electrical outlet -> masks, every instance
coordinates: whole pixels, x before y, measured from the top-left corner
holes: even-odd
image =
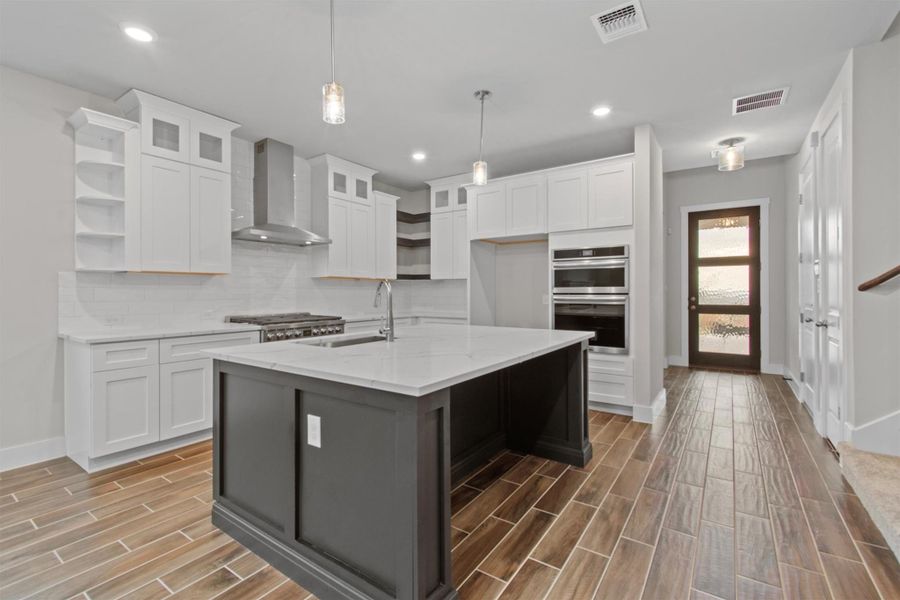
[[[321,418],[318,416],[309,414],[307,418],[307,441],[308,445],[318,448],[321,448]]]

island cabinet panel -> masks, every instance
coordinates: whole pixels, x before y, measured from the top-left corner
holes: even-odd
[[[393,526],[396,501],[394,485],[398,478],[395,452],[398,434],[395,411],[339,398],[332,395],[304,391],[300,394],[301,416],[300,423],[299,466],[297,488],[297,540],[335,557],[387,591],[396,589],[396,556],[384,549],[396,547],[398,533]],[[307,425],[310,416],[318,417],[321,428],[321,448],[309,444]],[[360,453],[365,453],[365,460],[360,460]]]
[[[454,483],[483,463],[485,456],[492,456],[505,447],[506,441],[505,414],[506,404],[503,400],[503,381],[502,372],[494,372],[456,385],[451,388],[451,447],[452,479]]]
[[[447,388],[419,398],[218,361],[215,361],[214,494],[213,523],[319,597],[360,600],[436,600],[455,597],[450,573],[450,393]],[[318,434],[310,435],[310,417],[317,417]]]
[[[214,451],[217,456],[215,496],[255,525],[286,534],[291,531],[292,495],[294,464],[294,391],[291,387],[245,376],[228,376],[220,378],[220,395],[214,407],[217,432]]]

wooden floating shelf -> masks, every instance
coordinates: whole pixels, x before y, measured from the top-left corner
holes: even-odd
[[[430,212],[420,213],[410,213],[398,210],[397,213],[397,221],[401,223],[412,224],[425,223],[430,222],[431,218]]]

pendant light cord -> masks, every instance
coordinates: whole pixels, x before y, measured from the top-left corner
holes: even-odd
[[[330,0],[330,15],[331,37],[331,66],[332,82],[336,81],[335,80],[335,62],[334,39],[334,0]]]
[[[479,162],[483,161],[482,160],[483,150],[484,126],[484,102],[485,96],[482,92],[480,99],[481,105],[480,130],[479,157]]]

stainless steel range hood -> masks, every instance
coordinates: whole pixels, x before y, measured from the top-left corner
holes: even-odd
[[[254,189],[253,225],[232,232],[232,238],[239,240],[300,246],[330,244],[332,240],[295,226],[294,198],[293,146],[268,138],[256,142],[254,146]]]

